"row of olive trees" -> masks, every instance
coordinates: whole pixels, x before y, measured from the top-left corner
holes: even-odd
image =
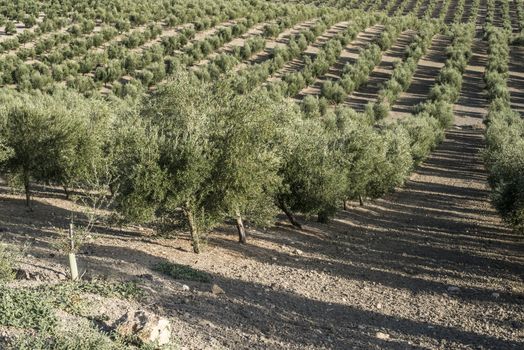
[[[0,113],[1,129],[2,171],[12,180],[19,180],[25,189],[27,204],[31,208],[32,185],[36,182],[59,184],[66,188],[89,189],[90,184],[106,184],[100,195],[112,196],[117,210],[128,220],[140,222],[175,221],[181,217],[190,229],[194,250],[198,253],[202,248],[202,240],[210,229],[230,218],[237,223],[240,241],[245,242],[244,220],[259,224],[269,224],[279,210],[283,211],[296,226],[300,225],[294,217],[295,212],[317,216],[321,222],[332,216],[342,201],[362,194],[379,195],[401,184],[412,164],[409,147],[403,131],[396,128],[374,129],[372,125],[359,121],[359,117],[343,110],[322,121],[303,117],[297,106],[269,94],[262,89],[240,95],[222,82],[211,84],[202,82],[190,74],[178,74],[174,80],[162,86],[140,105],[131,107],[115,102],[111,105],[96,99],[85,99],[71,92],[56,91],[54,95],[5,93],[1,96],[3,108]]]
[[[341,77],[336,81],[332,80],[326,80],[323,84],[321,90],[321,95],[332,102],[341,103],[347,96],[367,83],[369,76],[375,67],[381,62],[383,52],[391,47],[403,31],[409,28],[415,27],[419,24],[414,17],[403,17],[394,20],[387,24],[379,36],[371,43],[361,50],[355,63],[348,63],[344,66]]]
[[[69,87],[76,88],[83,93],[92,93],[102,84],[107,84],[127,73],[138,79],[146,86],[158,81],[157,67],[168,61],[164,69],[168,71],[169,65],[180,63],[189,64],[200,59],[225,42],[246,32],[251,26],[262,21],[287,16],[291,18],[307,18],[326,11],[290,5],[285,7],[261,2],[238,1],[238,4],[229,4],[226,8],[218,6],[208,11],[194,11],[193,7],[173,8],[180,18],[176,21],[167,21],[168,25],[181,25],[181,18],[190,22],[184,30],[173,35],[163,37],[160,43],[156,43],[142,52],[135,52],[131,49],[150,41],[157,37],[164,28],[150,23],[144,30],[136,30],[117,41],[113,40],[120,29],[114,24],[114,31],[110,25],[106,25],[104,31],[83,36],[77,36],[65,33],[56,33],[50,38],[43,39],[32,48],[17,51],[18,59],[11,57],[0,64],[3,84],[17,84],[20,90],[41,89],[53,89],[53,81],[67,81]],[[195,30],[202,30],[231,19],[236,19],[236,23],[228,28],[224,28],[216,35],[199,41],[187,48],[185,46],[195,34]],[[23,61],[37,54],[39,62],[30,64]],[[184,48],[183,60],[171,58]],[[100,52],[92,49],[110,41]],[[41,49],[47,50],[54,45],[54,49],[44,54]],[[84,75],[91,72],[93,75]]]
[[[286,63],[301,56],[309,45],[313,43],[330,27],[339,21],[347,18],[347,14],[343,13],[341,14],[326,15],[319,19],[309,28],[304,29],[288,38],[286,46],[276,46],[271,52],[269,58],[262,62],[251,64],[246,68],[237,72],[229,77],[230,85],[239,93],[243,93],[251,90],[260,84],[264,82],[271,76],[284,67]],[[350,27],[354,27],[355,23]]]
[[[312,58],[306,53],[301,56],[301,59],[304,63],[302,70],[284,73],[281,80],[268,84],[267,88],[274,93],[289,96],[296,96],[301,90],[314,83],[316,79],[326,74],[331,66],[336,62],[345,46],[355,39],[359,32],[372,25],[378,23],[387,23],[387,16],[373,14],[361,16],[347,27],[345,31],[324,42],[314,57]],[[386,41],[391,40],[389,30],[385,29],[385,34],[380,38],[387,38]]]
[[[317,215],[319,221],[324,222],[334,215],[336,209],[343,201],[363,195],[377,197],[402,184],[413,164],[406,130],[396,126],[377,130],[351,112],[342,110],[323,120],[304,118],[296,105],[265,93],[263,89],[240,95],[221,82],[215,84],[203,83],[192,75],[182,74],[168,84],[160,86],[142,107],[141,120],[145,127],[149,154],[138,164],[125,167],[136,171],[127,173],[120,185],[120,195],[117,201],[126,217],[146,221],[161,217],[172,219],[181,213],[190,230],[195,251],[200,252],[202,235],[228,218],[236,220],[240,242],[245,242],[244,219],[261,224],[270,223],[278,209],[283,211],[294,225],[300,226],[293,213],[299,212],[308,216]]]
[[[473,23],[459,25],[453,24],[449,31],[453,38],[451,44],[447,49],[447,59],[436,80],[436,84],[432,88],[428,100],[416,107],[417,113],[422,116],[429,116],[437,119],[442,126],[446,128],[451,126],[454,117],[453,110],[454,103],[458,100],[462,86],[463,75],[472,54],[471,48],[475,31],[475,27]]]
[[[24,44],[36,39],[44,34],[61,28],[67,24],[68,20],[63,17],[52,18],[46,17],[40,22],[36,28],[26,29],[17,34],[16,26],[14,22],[8,21],[1,25],[5,26],[4,31],[10,37],[0,42],[0,53],[4,53],[8,51],[20,48],[22,44]],[[25,26],[34,26],[37,20],[30,16],[25,22]]]
[[[488,62],[484,77],[491,103],[487,120],[487,129],[486,133],[487,147],[485,154],[486,163],[490,173],[489,180],[492,190],[492,196],[494,204],[506,221],[510,223],[519,232],[524,232],[524,122],[519,113],[511,109],[510,94],[507,84],[509,73],[508,65],[509,61],[509,33],[488,24],[486,30],[489,46]]]
[[[517,11],[518,28],[521,33],[523,33],[524,31],[524,0],[515,0]]]
[[[107,133],[111,115],[109,109],[103,102],[95,100],[86,100],[74,94],[61,91],[52,96],[40,94],[31,95],[15,94],[5,90],[1,97],[3,107],[0,113],[0,144],[4,153],[2,167],[12,180],[16,180],[22,184],[25,190],[27,207],[31,209],[31,186],[33,181],[58,183],[67,188],[89,177],[98,160],[102,158],[102,144],[110,137]]]
[[[266,13],[264,17],[251,17],[238,21],[232,26],[222,27],[214,34],[190,44],[180,36],[168,38],[178,40],[162,40],[161,45],[155,45],[144,51],[142,55],[131,54],[124,59],[124,65],[122,70],[117,66],[115,71],[120,71],[116,76],[121,75],[122,71],[126,71],[134,78],[128,83],[113,82],[112,92],[119,97],[134,96],[142,90],[158,83],[168,76],[185,67],[197,65],[202,59],[223,48],[225,44],[244,34],[256,23],[266,18],[282,12],[281,8],[278,12]],[[299,8],[287,17],[280,18],[265,25],[262,36],[257,36],[247,39],[242,46],[236,46],[231,51],[222,53],[211,60],[205,65],[198,67],[195,71],[199,78],[205,80],[215,79],[222,74],[231,70],[243,59],[248,59],[255,53],[265,49],[266,38],[276,35],[295,24],[322,12]],[[130,68],[129,62],[133,62]],[[181,49],[182,53],[177,50]]]
[[[407,90],[411,84],[413,76],[418,66],[418,62],[427,51],[432,42],[434,35],[439,31],[440,27],[437,23],[427,22],[427,25],[420,29],[410,45],[406,48],[404,57],[402,61],[397,61],[393,64],[395,65],[390,79],[383,84],[380,90],[376,101],[366,107],[373,113],[376,120],[384,119],[389,113],[389,112],[402,92]]]
[[[166,41],[162,41],[159,45],[153,45],[138,55],[136,67],[130,72],[124,65],[121,69],[122,73],[127,73],[141,82],[142,86],[149,87],[158,83],[173,72],[183,67],[193,66],[234,39],[240,37],[258,23],[275,21],[280,31],[300,21],[306,20],[323,12],[301,7],[271,7],[262,12],[258,8],[245,15],[245,18],[236,21],[235,25],[219,28],[215,33],[187,45],[187,41],[178,43],[177,47],[166,46]],[[262,49],[259,42],[251,42],[243,46],[242,52],[234,51],[226,56],[222,54],[222,64],[227,64],[227,60],[231,60],[234,56],[248,58],[252,52],[251,46],[257,50]],[[214,65],[211,69],[224,72],[226,67],[221,67]],[[264,31],[263,36],[268,37],[275,31]],[[121,61],[115,58],[114,63],[118,65]],[[165,74],[155,74],[155,71],[165,72]],[[203,73],[204,79],[207,74]]]

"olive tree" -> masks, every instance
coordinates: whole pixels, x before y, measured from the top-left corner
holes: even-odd
[[[283,161],[280,171],[282,178],[282,186],[276,198],[279,206],[288,217],[291,223],[297,227],[301,226],[293,216],[294,210],[309,216],[317,213],[319,222],[325,222],[336,212],[336,204],[343,196],[346,178],[344,169],[338,160],[339,148],[329,129],[325,128],[318,120],[307,118],[297,118],[289,128],[283,156]]]
[[[278,146],[282,141],[286,131],[286,121],[294,109],[282,101],[273,101],[266,92],[258,91],[245,95],[239,95],[220,86],[219,101],[226,101],[221,107],[217,114],[219,123],[216,127],[215,143],[218,154],[212,174],[214,185],[211,195],[214,203],[219,204],[220,208],[227,216],[235,218],[239,235],[239,242],[246,243],[246,236],[243,223],[243,217],[262,225],[269,223],[276,213],[274,198],[277,191],[281,184],[281,180],[278,173],[281,161],[281,150]]]
[[[52,96],[39,93],[29,94],[12,94],[2,98],[5,107],[1,112],[6,120],[4,134],[5,146],[12,150],[11,156],[4,164],[4,168],[8,173],[20,177],[24,186],[26,197],[26,204],[31,210],[31,181],[53,182],[67,186],[71,181],[89,177],[89,170],[94,162],[102,156],[101,146],[104,135],[104,125],[109,117],[109,110],[94,99],[88,100],[73,92],[57,91]]]
[[[219,86],[201,82],[193,75],[179,73],[173,80],[159,87],[142,108],[142,117],[148,124],[144,137],[154,140],[158,151],[147,159],[155,161],[148,164],[142,159],[135,159],[135,165],[128,168],[132,173],[121,201],[123,212],[143,213],[144,205],[152,208],[148,215],[176,217],[181,213],[190,231],[194,252],[201,252],[202,237],[211,229],[228,218],[234,218],[237,224],[240,242],[246,242],[243,220],[247,219],[257,223],[266,223],[275,213],[274,199],[276,190],[281,186],[278,172],[280,165],[279,149],[276,142],[282,134],[278,121],[285,113],[281,104],[275,103],[263,92],[243,95],[237,95],[223,84]],[[157,187],[140,185],[133,178],[156,183]],[[148,180],[146,176],[153,173],[157,175]],[[147,173],[141,169],[151,169]]]

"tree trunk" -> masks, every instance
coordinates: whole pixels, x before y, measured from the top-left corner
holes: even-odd
[[[328,223],[329,221],[329,216],[326,211],[320,211],[317,215],[317,221],[320,223]]]
[[[343,210],[345,211],[349,210],[348,209],[347,201],[345,199],[343,202]]]
[[[292,212],[288,209],[286,203],[285,205],[284,201],[279,201],[279,205],[282,211],[284,212],[291,224],[300,229],[302,229],[302,225],[296,220]]]
[[[197,225],[196,225],[192,211],[187,208],[183,210],[185,214],[190,228],[190,232],[193,248],[194,253],[199,254],[201,251],[200,243],[200,239]]]
[[[360,206],[364,206],[364,203],[363,198],[360,194],[359,197],[359,202]]]
[[[236,224],[239,236],[239,243],[246,244],[246,234],[245,229],[240,211],[237,211],[236,214]]]
[[[67,185],[63,185],[64,192],[67,200],[71,199],[70,198],[70,193],[68,188]]]
[[[24,187],[26,199],[26,206],[30,212],[31,211],[33,210],[31,204],[31,197],[30,180],[28,175],[24,175]]]

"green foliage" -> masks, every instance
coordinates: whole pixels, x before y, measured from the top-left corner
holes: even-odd
[[[489,181],[492,188],[492,198],[495,206],[506,220],[518,233],[524,233],[524,121],[516,111],[511,111],[509,93],[507,85],[509,56],[508,33],[489,24],[486,30],[489,44],[489,55],[487,68],[484,77],[491,102],[487,122],[488,127],[486,133],[487,147],[485,153],[486,165],[490,172]]]
[[[437,79],[437,83],[432,89],[430,93],[430,99],[417,107],[417,112],[424,117],[430,116],[438,120],[442,128],[446,128],[452,125],[454,117],[453,110],[453,106],[460,94],[462,83],[462,76],[471,55],[471,50],[475,28],[473,24],[456,24],[451,27],[450,31],[453,37],[452,43],[447,49],[447,59],[445,63],[445,67],[441,70]]]
[[[285,104],[276,103],[265,93],[238,95],[223,85],[215,86],[201,82],[191,75],[179,74],[174,80],[159,88],[141,111],[150,126],[135,136],[152,146],[147,147],[148,154],[134,159],[135,163],[131,168],[125,167],[129,181],[124,184],[126,196],[120,203],[124,213],[143,212],[143,207],[154,208],[148,213],[175,218],[181,208],[194,239],[198,238],[227,217],[236,216],[238,212],[257,223],[267,223],[274,214],[273,198],[280,181],[277,172],[279,168],[279,158],[275,146],[280,136],[279,118],[285,114]],[[194,245],[197,251],[199,242],[195,240]]]
[[[30,181],[54,181],[61,184],[66,185],[89,178],[103,158],[102,145],[110,137],[107,133],[112,114],[106,104],[95,99],[86,99],[74,93],[65,91],[57,91],[53,96],[37,93],[30,95],[16,94],[8,94],[2,97],[5,107],[0,113],[6,122],[2,137],[5,141],[5,146],[12,150],[11,156],[4,164],[5,169],[9,173],[21,176],[28,196]]]
[[[28,328],[45,331],[50,331],[56,327],[57,321],[52,304],[48,299],[42,298],[42,294],[34,290],[28,289],[11,288],[0,286],[0,325],[5,326],[9,326],[21,328]]]
[[[495,206],[500,212],[509,224],[513,226],[517,232],[524,233],[524,158],[523,154],[524,150],[524,128],[521,124],[520,130],[508,131],[509,126],[491,125],[487,135],[491,136],[496,132],[501,132],[496,136],[490,137],[490,146],[486,154],[488,164],[490,171],[490,183],[493,189],[492,197]],[[494,142],[494,138],[499,139]],[[498,141],[500,144],[494,144]],[[519,120],[520,124],[524,123]]]
[[[167,262],[163,262],[155,265],[153,269],[171,277],[175,279],[188,281],[192,281],[206,283],[211,283],[211,278],[208,274],[185,265],[178,264]]]
[[[289,128],[288,141],[283,152],[283,164],[280,172],[283,186],[278,196],[279,203],[286,205],[289,209],[309,215],[318,214],[322,217],[330,217],[335,213],[337,200],[341,198],[345,180],[345,171],[340,165],[335,155],[337,151],[332,145],[333,139],[332,135],[315,120],[309,119],[302,120],[298,119]]]
[[[47,293],[53,296],[54,303],[57,305],[65,305],[69,304],[70,296],[76,294],[88,293],[95,294],[105,297],[113,297],[127,299],[138,299],[142,297],[144,292],[140,287],[138,283],[133,281],[119,282],[111,282],[98,280],[89,281],[69,282],[58,284],[51,287],[47,287],[46,290],[40,289],[40,291]]]
[[[60,331],[56,331],[51,333],[45,332],[39,332],[35,335],[31,336],[21,336],[16,339],[7,346],[7,350],[69,350],[73,349],[78,350],[119,350],[132,349],[128,346],[124,342],[118,339],[114,342],[108,334],[103,333],[93,327],[83,326],[79,326],[72,330]]]
[[[368,196],[367,189],[373,175],[373,170],[378,162],[379,149],[381,140],[370,123],[365,120],[361,120],[348,109],[338,111],[337,120],[337,125],[340,141],[340,148],[341,152],[340,157],[343,165],[346,170],[346,177],[343,199],[355,199]]]
[[[444,139],[444,131],[441,127],[436,119],[431,117],[428,115],[420,115],[416,116],[411,116],[404,119],[399,123],[409,136],[411,153],[415,165],[418,164],[424,160],[436,146],[439,143]]]
[[[113,283],[98,281],[90,282],[70,282],[52,285],[44,285],[32,288],[11,288],[0,286],[0,326],[8,326],[30,331],[32,336],[21,335],[7,345],[7,349],[17,350],[24,349],[55,349],[59,350],[74,349],[83,349],[87,350],[96,349],[127,349],[131,348],[122,340],[102,333],[92,327],[82,325],[64,330],[60,327],[56,314],[57,309],[61,309],[69,313],[80,316],[84,315],[89,305],[85,302],[85,293],[97,294],[106,297],[131,298],[139,298],[144,294],[135,282]]]
[[[14,253],[4,244],[0,244],[0,284],[13,280],[15,277],[14,263],[16,258]]]
[[[326,113],[328,106],[328,101],[324,98],[318,98],[318,96],[308,95],[304,97],[304,98],[301,104],[301,108],[304,115],[308,118],[318,118]]]
[[[367,196],[374,198],[379,197],[389,192],[402,185],[407,177],[413,166],[413,160],[410,152],[409,137],[403,129],[394,125],[393,127],[386,127],[380,134],[381,141],[377,150],[377,161],[374,166],[371,178],[366,190]]]
[[[16,28],[15,24],[11,21],[7,21],[7,22],[4,29],[5,34],[10,35],[16,34],[17,31]]]
[[[344,89],[338,84],[334,83],[330,80],[328,80],[323,83],[321,90],[321,96],[327,99],[336,103],[342,103],[346,95]]]

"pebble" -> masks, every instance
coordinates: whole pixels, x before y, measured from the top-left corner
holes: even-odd
[[[213,284],[211,290],[212,294],[217,295],[221,294],[225,294],[225,291],[220,287],[216,284]]]
[[[183,286],[182,284],[182,290],[186,291],[190,291],[190,287],[189,286],[184,284]]]
[[[491,294],[492,297],[496,299],[498,299],[500,296],[500,294],[496,292],[495,292]]]
[[[377,332],[376,334],[376,338],[383,340],[388,340],[390,337],[390,335],[386,333],[381,332]]]

